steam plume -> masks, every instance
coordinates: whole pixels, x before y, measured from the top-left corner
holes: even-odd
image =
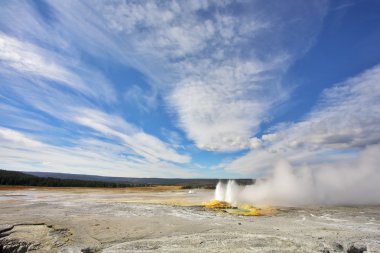
[[[215,195],[215,200],[226,201],[233,204],[244,203],[250,203],[256,205],[269,205],[288,206],[311,205],[331,205],[376,204],[380,204],[380,145],[375,145],[365,148],[357,158],[349,162],[338,162],[317,167],[306,167],[296,170],[290,166],[290,164],[284,160],[278,162],[269,178],[256,181],[255,185],[240,186],[233,180],[228,181],[227,183],[219,182],[216,188]]]

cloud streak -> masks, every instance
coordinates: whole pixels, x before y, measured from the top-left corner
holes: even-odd
[[[7,2],[1,10],[0,27],[0,81],[0,107],[1,119],[0,144],[2,164],[6,169],[23,170],[63,171],[74,173],[100,174],[105,175],[110,173],[121,176],[197,176],[196,172],[189,170],[188,165],[191,159],[189,155],[179,153],[169,144],[159,138],[147,133],[141,128],[121,117],[118,108],[124,99],[117,94],[116,89],[121,87],[107,79],[105,70],[84,59],[84,55],[105,60],[124,62],[128,55],[119,55],[126,47],[117,41],[117,37],[108,31],[97,18],[93,10],[84,3],[74,2],[75,8],[68,3],[47,2],[43,14],[30,2]],[[14,13],[24,13],[20,17]]]
[[[129,2],[101,5],[95,8],[102,13],[110,28],[128,41],[128,47],[136,51],[135,59],[147,66],[143,70],[157,84],[163,84],[166,100],[178,121],[178,125],[186,132],[188,138],[193,141],[199,149],[215,151],[236,151],[249,147],[250,140],[259,129],[261,123],[266,120],[267,113],[276,105],[288,97],[288,92],[281,87],[280,76],[294,59],[306,51],[311,42],[299,43],[298,38],[288,42],[289,47],[283,47],[281,43],[284,39],[281,34],[294,32],[300,36],[313,38],[317,34],[304,31],[317,31],[325,12],[325,5],[312,3],[314,9],[308,9],[309,13],[296,12],[293,22],[286,22],[291,6],[283,7],[275,10],[277,19],[265,19],[269,6],[244,2],[238,3],[234,2],[190,1],[186,2],[154,3],[150,2],[143,3]],[[251,12],[234,14],[233,9],[246,8]],[[153,69],[146,57],[156,63]],[[266,44],[272,44],[273,48],[267,49]],[[158,72],[166,73],[165,77]],[[304,5],[301,1],[296,4]],[[160,66],[157,70],[157,62]]]
[[[112,175],[117,176],[142,177],[193,177],[199,175],[195,172],[190,170],[185,167],[181,167],[165,161],[155,161],[153,162],[135,154],[128,153],[124,145],[112,143],[108,141],[101,141],[95,138],[82,138],[76,141],[74,146],[58,146],[42,143],[34,138],[13,130],[2,128],[0,130],[0,166],[6,166],[6,168],[11,170],[32,171],[57,171],[69,173],[96,174],[106,176]]]
[[[167,144],[155,137],[147,134],[130,124],[129,124],[119,117],[109,115],[92,110],[82,108],[79,110],[80,114],[73,119],[80,124],[88,127],[107,136],[115,138],[122,142],[126,147],[132,149],[137,154],[153,162],[163,160],[179,163],[186,163],[190,162],[190,157],[186,155],[181,155],[179,154]]]
[[[172,1],[168,2],[104,1],[85,2],[68,0],[46,2],[39,10],[33,2],[5,1],[0,11],[0,120],[3,155],[4,161],[14,168],[26,167],[31,168],[53,168],[40,161],[48,159],[47,163],[56,165],[62,162],[67,170],[73,171],[74,164],[63,160],[71,159],[83,165],[84,170],[89,171],[91,164],[104,173],[110,169],[112,159],[128,173],[137,168],[154,174],[163,167],[176,169],[183,175],[194,166],[191,152],[213,151],[213,154],[249,150],[245,155],[232,161],[226,159],[222,165],[213,167],[244,174],[263,173],[272,167],[273,161],[285,157],[296,167],[305,163],[318,167],[322,160],[331,164],[344,159],[353,160],[365,147],[379,143],[379,90],[376,84],[380,77],[378,66],[358,76],[325,91],[318,105],[301,122],[280,124],[267,134],[260,136],[262,126],[272,120],[278,108],[292,96],[292,87],[283,83],[282,78],[292,64],[306,53],[317,37],[328,9],[328,3],[324,1],[295,1],[285,4],[274,1]],[[157,112],[165,116],[156,131],[152,126],[143,126],[136,110],[148,118]],[[179,138],[159,133],[163,128],[180,134]],[[133,70],[141,78],[117,77]],[[20,164],[14,157],[24,144],[29,149],[19,152]],[[31,143],[43,146],[41,153],[29,146]],[[104,153],[97,155],[90,142]],[[95,156],[102,162],[97,165],[90,158]],[[33,165],[27,163],[27,159],[37,162]],[[168,175],[175,175],[164,168]],[[47,154],[53,154],[50,161]]]
[[[380,119],[379,114],[380,102],[380,91],[378,83],[380,79],[380,66],[378,65],[357,76],[324,91],[320,101],[312,111],[300,122],[281,126],[275,131],[259,138],[260,145],[243,156],[235,160],[225,168],[229,170],[237,170],[246,173],[268,170],[273,166],[273,162],[283,157],[297,165],[331,163],[348,159],[355,157],[357,152],[368,146],[380,143],[380,133],[379,129]]]

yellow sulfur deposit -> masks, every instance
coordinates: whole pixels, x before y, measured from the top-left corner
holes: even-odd
[[[228,213],[237,215],[250,216],[258,216],[262,215],[258,209],[252,206],[248,205],[243,205],[245,206],[239,207],[236,209],[230,209],[226,210]]]
[[[218,210],[226,212],[230,214],[236,215],[249,216],[255,216],[270,215],[274,213],[276,211],[273,209],[268,207],[266,208],[257,208],[251,205],[245,204],[246,205],[232,206],[230,203],[222,201],[213,200],[204,204],[205,208]]]
[[[227,209],[234,208],[227,202],[215,200],[208,202],[204,204],[205,207],[211,209]]]

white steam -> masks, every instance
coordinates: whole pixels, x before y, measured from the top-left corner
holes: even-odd
[[[251,185],[243,186],[238,185],[234,180],[229,180],[227,183],[219,182],[215,191],[215,200],[226,201],[233,204],[246,203],[257,205],[293,206],[306,205],[345,205],[368,204],[380,204],[380,145],[373,145],[363,150],[357,158],[347,162],[338,162],[317,167],[305,167],[295,170],[284,160],[279,161],[275,167],[273,173],[268,179],[262,180],[257,180],[255,184]]]
[[[221,201],[225,201],[230,203],[237,204],[239,198],[238,194],[242,191],[242,187],[238,185],[235,181],[236,180],[229,180],[227,183],[219,182],[216,187],[215,194],[215,199]]]

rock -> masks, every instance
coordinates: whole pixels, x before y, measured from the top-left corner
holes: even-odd
[[[324,249],[320,252],[325,253],[329,253],[331,252],[327,249]]]
[[[4,245],[2,251],[4,253],[12,253],[17,252],[16,249],[17,251],[17,246],[15,245]]]
[[[28,251],[37,250],[39,248],[40,244],[41,243],[32,243],[30,246],[29,244]]]
[[[334,250],[339,251],[343,251],[344,249],[342,245],[338,243],[334,243],[333,246]]]
[[[365,246],[357,247],[354,245],[350,245],[347,251],[347,253],[362,253],[368,250],[367,249]]]
[[[17,251],[17,253],[23,253],[27,252],[28,249],[27,246],[20,246]]]
[[[88,247],[80,250],[82,251],[80,252],[85,253],[91,253],[92,252],[90,248]]]
[[[16,240],[9,240],[3,239],[5,240],[0,240],[0,252],[3,253],[9,253],[7,252],[14,253],[23,253],[27,252],[28,248],[28,244],[24,242]]]

